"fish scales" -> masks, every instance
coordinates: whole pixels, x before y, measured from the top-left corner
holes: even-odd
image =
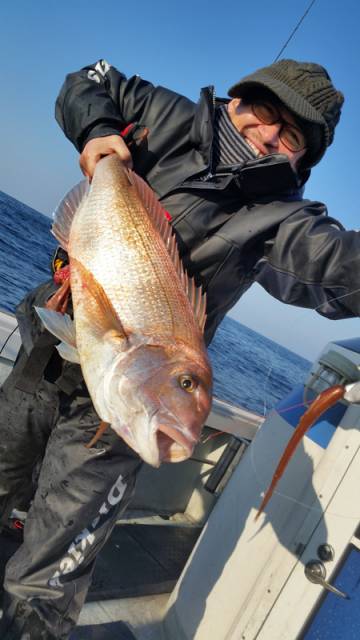
[[[162,210],[150,188],[134,173],[125,169],[119,158],[113,155],[98,161],[89,193],[84,196],[84,185],[78,185],[65,198],[56,212],[53,233],[68,251],[70,259],[70,282],[73,302],[75,333],[71,319],[50,311],[37,310],[45,325],[63,342],[57,347],[64,358],[80,362],[85,381],[102,425],[98,432],[101,438],[106,422],[149,464],[157,467],[162,461],[175,462],[187,459],[191,455],[211,407],[212,387],[212,373],[202,334],[205,318],[205,299],[188,278],[180,265],[174,237]]]
[[[95,176],[91,193],[85,206],[76,218],[71,233],[69,251],[71,256],[75,245],[77,259],[85,265],[102,285],[122,321],[124,327],[131,327],[133,331],[159,332],[169,335],[174,334],[186,341],[193,340],[195,329],[192,317],[189,313],[189,301],[180,282],[163,241],[139,199],[138,195],[119,165],[114,165],[108,173],[104,169]],[[78,296],[77,291],[73,288],[73,296]]]

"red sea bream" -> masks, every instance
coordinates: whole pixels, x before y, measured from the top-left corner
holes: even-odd
[[[69,316],[43,309],[37,310],[47,328],[60,338],[59,352],[66,359],[79,362],[92,400],[101,421],[107,423],[149,464],[157,466],[164,461],[177,462],[190,457],[211,407],[212,373],[203,338],[205,319],[205,297],[185,273],[180,261],[173,231],[151,189],[133,171],[126,169],[117,155],[110,155],[99,161],[90,188],[85,181],[66,196],[55,213],[53,233],[63,247],[68,251],[70,263],[70,281],[74,314],[74,324]]]

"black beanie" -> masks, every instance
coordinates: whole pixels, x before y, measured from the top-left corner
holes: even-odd
[[[280,100],[297,118],[306,138],[308,148],[302,164],[309,168],[317,164],[324,154],[327,148],[333,141],[335,128],[339,120],[342,106],[344,99],[343,94],[335,89],[325,68],[318,64],[296,61],[287,59],[279,61],[261,69],[243,79],[228,90],[229,97],[242,97],[260,85],[273,92]]]

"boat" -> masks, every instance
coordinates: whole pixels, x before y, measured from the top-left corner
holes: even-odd
[[[360,511],[357,490],[360,484],[360,407],[341,400],[321,417],[304,438],[263,514],[255,521],[255,516],[280,456],[296,425],[311,400],[321,391],[335,384],[346,384],[360,379],[360,339],[329,343],[314,361],[306,381],[285,397],[265,418],[255,413],[216,398],[201,439],[191,459],[177,465],[163,464],[158,471],[146,465],[141,470],[134,498],[99,557],[92,585],[73,640],[110,637],[114,640],[306,640],[356,638],[359,625],[359,607]],[[0,311],[0,363],[0,380],[4,380],[10,371],[21,343],[13,315]]]

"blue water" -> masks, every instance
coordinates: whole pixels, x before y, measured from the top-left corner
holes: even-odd
[[[226,318],[218,330],[209,350],[214,369],[215,391],[216,396],[262,414],[267,411],[296,385],[303,381],[310,367],[310,363],[292,352],[232,319]],[[4,193],[0,192],[0,307],[11,313],[27,291],[50,277],[50,262],[56,243],[50,233],[50,219],[24,204]]]

